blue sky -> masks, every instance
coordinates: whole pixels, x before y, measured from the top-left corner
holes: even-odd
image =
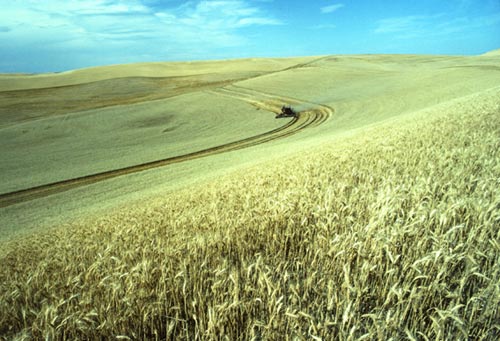
[[[149,61],[191,60],[333,54],[380,53],[469,54],[478,54],[500,47],[500,0],[351,0],[334,1],[326,0],[309,1],[261,0],[197,0],[189,1],[167,0],[0,0],[0,72],[53,72],[98,65],[116,64]]]

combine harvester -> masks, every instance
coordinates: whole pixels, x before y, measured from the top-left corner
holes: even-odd
[[[298,115],[298,113],[290,106],[282,106],[281,111],[281,113],[277,114],[275,118],[277,119],[280,118],[293,117],[297,117]]]

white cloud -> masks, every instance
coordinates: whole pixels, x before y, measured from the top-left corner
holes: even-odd
[[[343,7],[344,7],[344,4],[332,4],[334,5],[325,6],[321,8],[320,9],[321,12],[325,14],[334,12]]]
[[[32,1],[22,7],[14,3],[13,5],[29,10],[40,13],[44,13],[50,15],[68,16],[91,15],[110,15],[127,14],[148,13],[150,9],[137,0],[133,0],[125,4],[121,1],[113,0],[68,0],[64,1],[48,0],[47,1],[39,2]]]
[[[0,31],[0,44],[12,49],[26,50],[26,46],[32,46],[34,50],[43,45],[44,52],[57,54],[76,55],[80,54],[95,55],[95,62],[89,61],[89,65],[101,63],[98,58],[115,63],[135,61],[146,54],[157,60],[209,58],[211,50],[220,53],[221,49],[245,45],[248,40],[238,31],[243,28],[259,26],[278,25],[284,24],[261,9],[255,1],[245,0],[188,1],[177,7],[165,7],[165,2],[156,1],[132,0],[126,2],[117,0],[45,0],[24,2],[12,1],[2,5],[0,16],[2,27]]]

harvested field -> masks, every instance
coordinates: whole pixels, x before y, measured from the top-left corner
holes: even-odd
[[[101,74],[92,69],[61,75],[34,76],[31,86],[24,75],[15,83],[17,88],[0,91],[0,99],[19,91],[38,95],[34,109],[21,103],[19,121],[14,101],[0,129],[3,151],[0,232],[0,339],[283,339],[455,339],[500,339],[500,120],[500,72],[493,68],[500,59],[496,54],[473,57],[372,55],[368,56],[332,56],[284,60],[240,61],[246,77],[232,75],[239,62],[227,62],[222,85],[219,75],[161,99],[142,97],[141,86],[129,93],[123,81],[115,82],[115,70],[145,77],[147,65],[109,67],[107,80],[94,78]],[[88,108],[76,103],[73,109],[61,109],[42,95],[62,82],[70,88],[122,84]],[[210,68],[215,75],[222,64],[181,65],[185,76],[197,78],[197,68]],[[301,112],[297,118],[274,120],[274,114],[285,103]],[[171,73],[167,62],[157,74],[167,78]],[[154,79],[151,94],[162,92]]]

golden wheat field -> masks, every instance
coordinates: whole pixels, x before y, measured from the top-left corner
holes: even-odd
[[[35,76],[0,76],[1,137],[3,159],[0,204],[0,340],[81,340],[98,339],[149,340],[495,340],[500,338],[500,63],[499,54],[470,57],[390,55],[341,56],[186,63],[128,65]],[[290,104],[300,112],[297,118],[273,119],[281,104]]]

